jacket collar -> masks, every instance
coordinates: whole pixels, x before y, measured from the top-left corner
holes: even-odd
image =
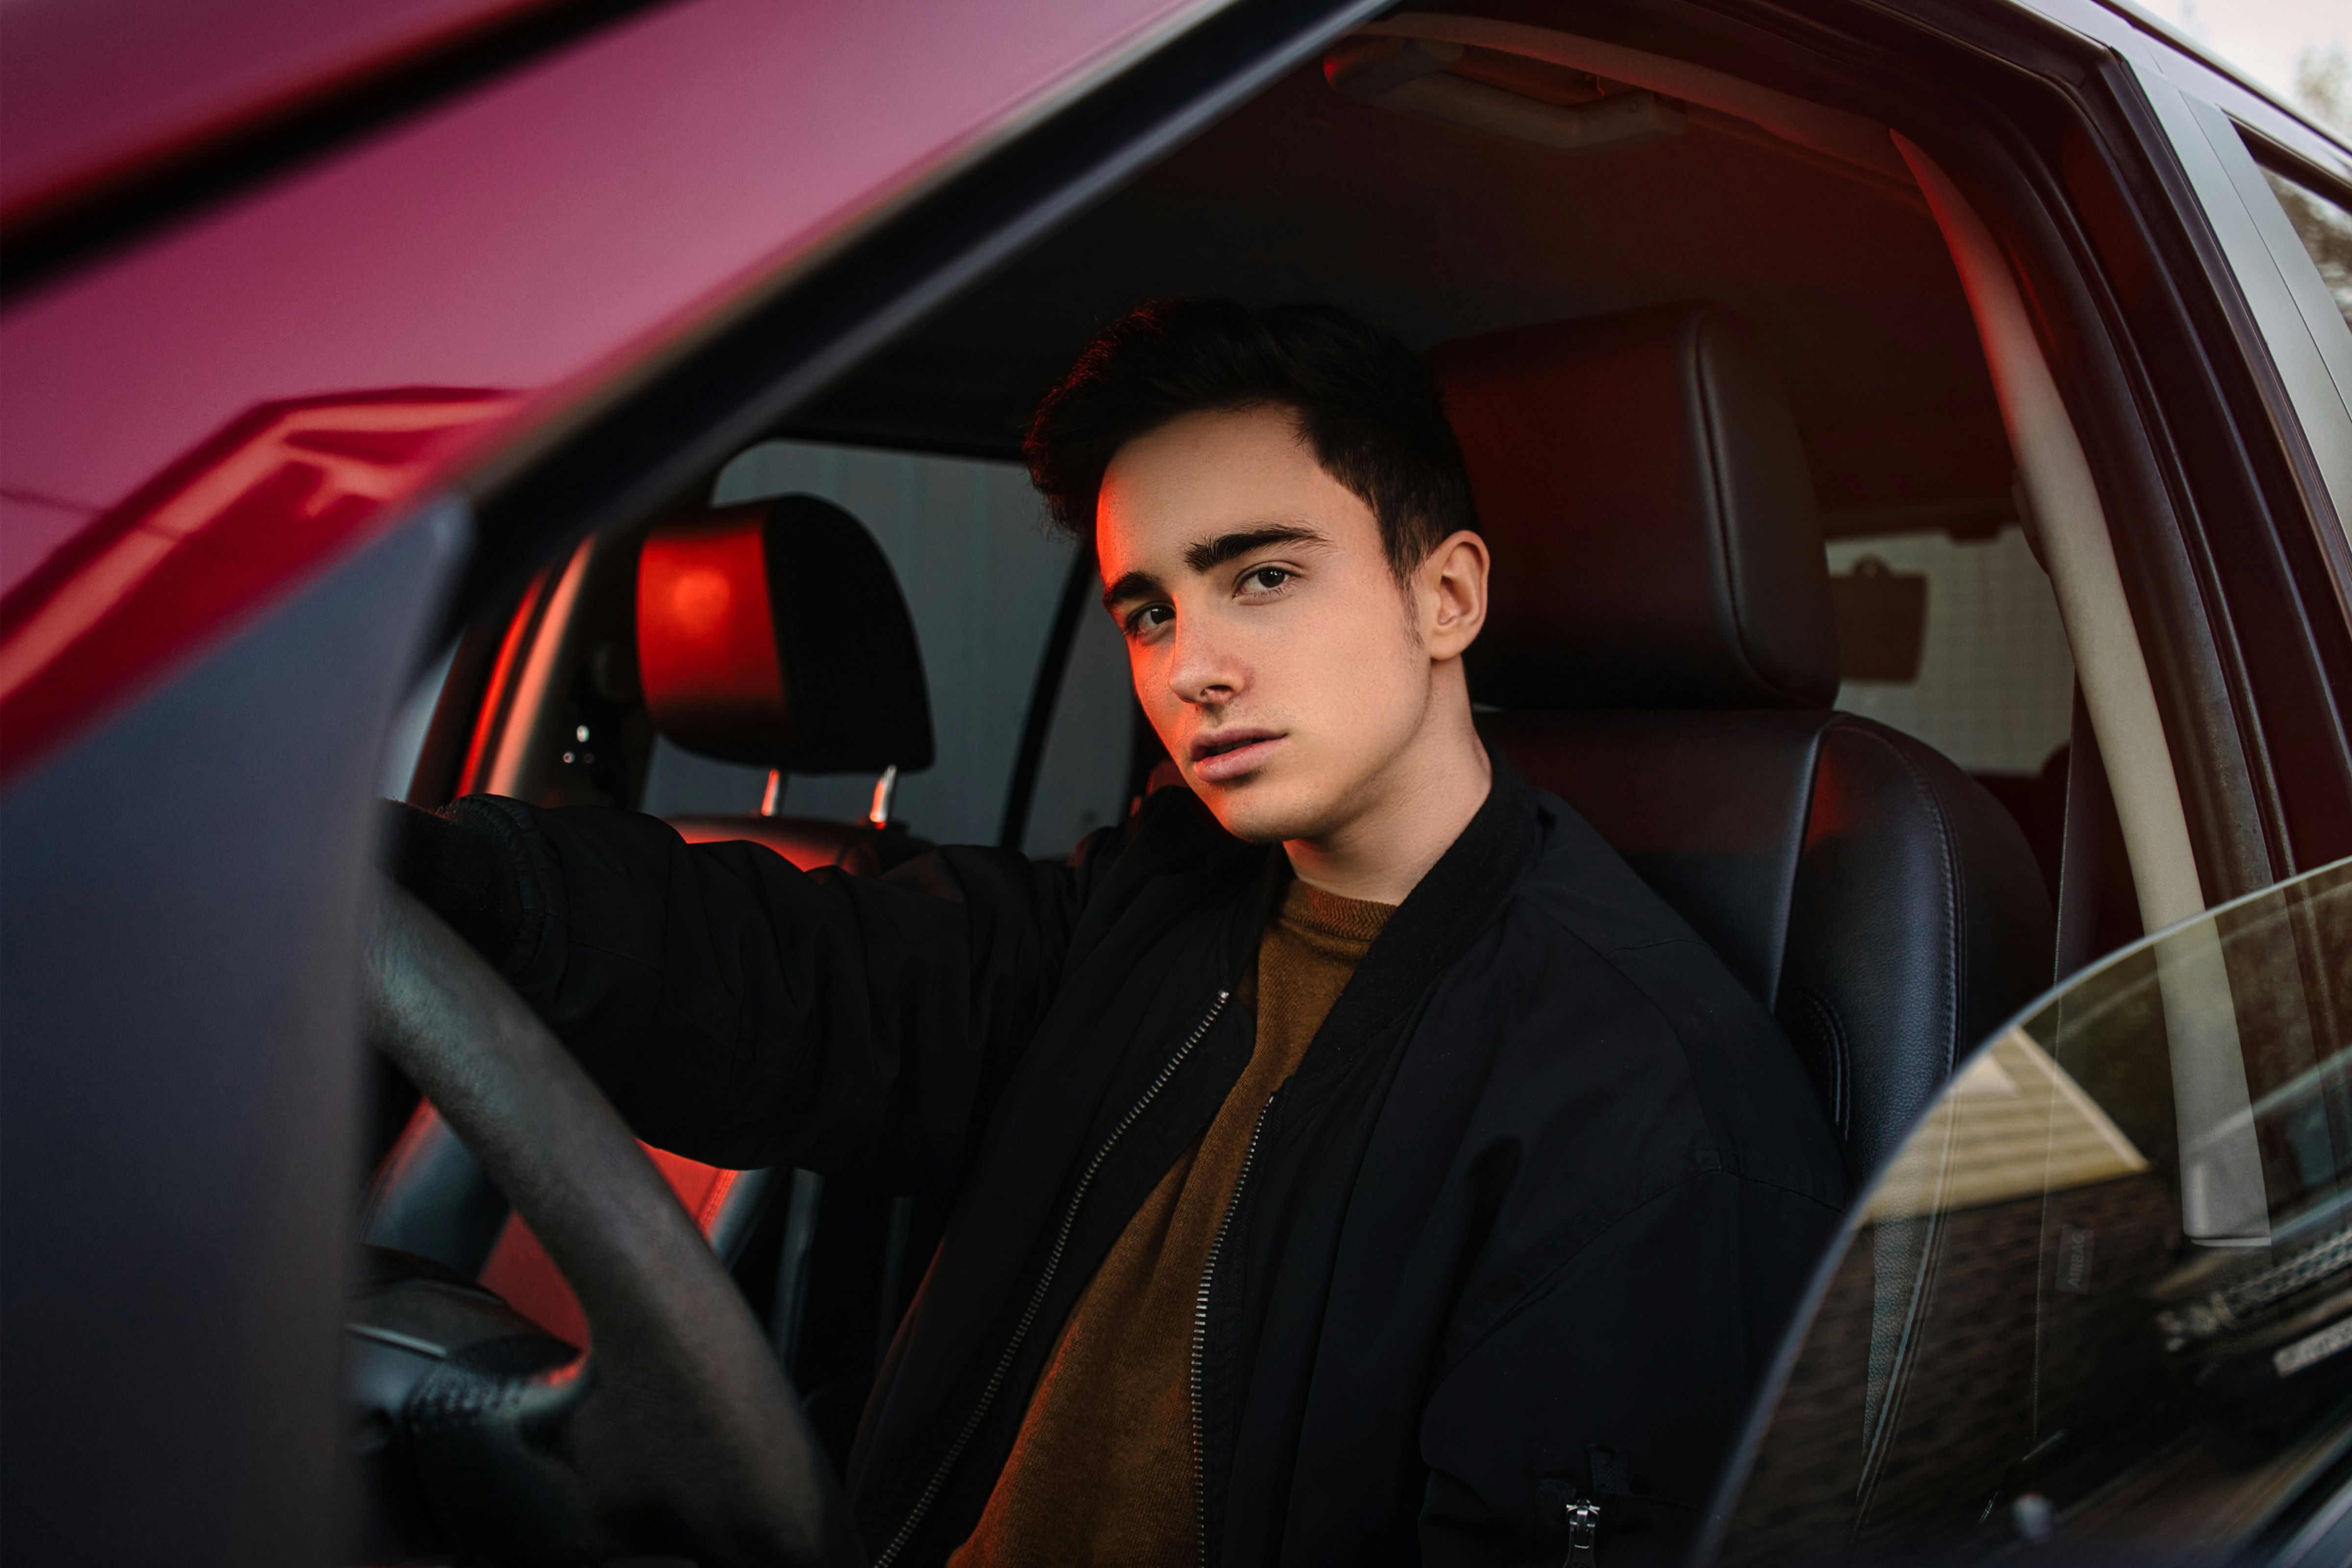
[[[1463,955],[1493,921],[1534,865],[1542,839],[1537,794],[1508,763],[1493,756],[1493,780],[1488,795],[1463,831],[1389,920],[1323,1022],[1301,1065],[1302,1075],[1351,1055],[1355,1047],[1410,1013],[1428,987]],[[1288,880],[1288,868],[1278,846],[1266,853],[1254,897],[1241,900],[1227,933],[1228,973],[1241,974]]]

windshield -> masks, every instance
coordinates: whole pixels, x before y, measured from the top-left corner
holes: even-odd
[[[1736,1498],[1717,1523],[1717,1562],[1808,1557],[1830,1550],[1941,1563],[1979,1562],[2053,1539],[2135,1555],[2210,1559],[2291,1521],[2298,1501],[2344,1459],[2352,1433],[2352,859],[2214,911],[2126,950],[2053,992],[1967,1063],[1869,1191],[1781,1365],[1777,1389],[1741,1459]]]

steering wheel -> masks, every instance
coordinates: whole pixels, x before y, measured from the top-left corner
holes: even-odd
[[[365,1031],[428,1098],[542,1244],[582,1304],[593,1343],[585,1352],[544,1333],[475,1283],[422,1258],[373,1248],[349,1324],[362,1490],[355,1561],[453,1552],[459,1563],[565,1565],[620,1558],[685,1558],[709,1568],[852,1564],[863,1559],[840,1488],[790,1384],[740,1295],[610,1103],[525,1003],[473,949],[410,893],[385,884],[366,943]]]

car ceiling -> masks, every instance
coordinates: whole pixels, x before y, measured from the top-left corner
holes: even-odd
[[[1947,527],[1971,532],[2009,515],[2010,454],[1967,305],[1937,231],[1922,206],[1795,155],[1694,126],[1675,137],[1567,156],[1343,97],[1309,64],[926,318],[796,414],[784,435],[1011,459],[1035,402],[1096,329],[1140,299],[1173,293],[1221,293],[1254,302],[1315,298],[1352,309],[1422,348],[1458,334],[1700,298],[1730,307],[1754,321],[1790,394],[1829,532],[1835,535]]]

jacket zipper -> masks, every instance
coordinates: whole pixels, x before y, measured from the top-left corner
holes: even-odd
[[[1597,1532],[1601,1511],[1599,1500],[1585,1498],[1580,1493],[1573,1500],[1564,1505],[1569,1527],[1569,1551],[1564,1562],[1564,1568],[1593,1568],[1597,1562]]]
[[[874,1560],[873,1568],[892,1568],[936,1503],[950,1473],[969,1447],[997,1396],[1055,1278],[1079,1212],[1096,1177],[1114,1148],[1158,1097],[1213,1025],[1232,994],[1221,989],[1208,1012],[1101,1144],[1085,1170],[1067,1205],[1039,1279],[975,1405],[905,1520],[886,1548]]]
[[[1217,1230],[1197,1289],[1191,1351],[1189,1387],[1193,1442],[1192,1463],[1199,1563],[1208,1568],[1213,1556],[1209,1534],[1205,1419],[1205,1361],[1212,1292],[1219,1264],[1251,1174],[1267,1121],[1280,1092],[1279,1088],[1264,1104],[1255,1123],[1235,1184]]]

